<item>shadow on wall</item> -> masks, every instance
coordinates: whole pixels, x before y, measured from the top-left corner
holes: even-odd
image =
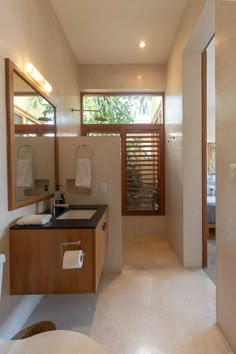
[[[110,273],[106,275],[106,281],[101,282],[97,294],[89,294],[67,295],[52,295],[44,296],[37,309],[28,320],[27,325],[30,325],[36,322],[48,319],[49,314],[50,316],[50,320],[56,324],[57,329],[64,330],[72,330],[77,331],[86,335],[90,335],[90,329],[92,326],[97,303],[98,297],[113,282],[119,275]]]

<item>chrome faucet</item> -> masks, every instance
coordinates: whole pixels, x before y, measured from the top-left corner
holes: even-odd
[[[55,198],[55,196],[51,198],[50,201],[50,211],[54,218],[56,214],[56,208],[68,208],[69,206],[69,204],[64,204],[66,203],[61,204],[57,202],[59,202],[59,200]]]

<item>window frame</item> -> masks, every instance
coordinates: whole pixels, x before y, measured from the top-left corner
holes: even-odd
[[[87,92],[81,92],[81,135],[86,136],[90,133],[118,133],[121,138],[121,170],[122,192],[122,216],[128,216],[165,215],[165,117],[164,102],[165,98],[164,93],[142,92],[144,93],[134,92],[125,93],[121,92],[117,93],[112,92],[95,92],[91,93]],[[159,192],[160,190],[160,204],[158,210],[127,210],[126,195],[126,141],[125,139],[126,133],[155,132],[159,131],[160,141],[160,151],[159,155],[160,165],[160,172],[158,173],[160,185]],[[144,96],[153,95],[162,96],[163,108],[163,124],[158,124],[154,123],[144,124],[136,123],[138,124],[129,123],[131,124],[87,124],[83,122],[83,96],[116,96],[124,96],[128,95],[131,96],[135,95],[140,96]]]

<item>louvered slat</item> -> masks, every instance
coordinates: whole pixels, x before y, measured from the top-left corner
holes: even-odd
[[[158,130],[154,132],[143,132],[139,135],[137,132],[126,132],[126,138],[125,142],[126,150],[126,177],[125,181],[126,185],[126,206],[127,212],[136,210],[159,211],[159,197],[160,193],[159,189],[160,183],[159,174],[160,152],[160,141],[159,132]]]

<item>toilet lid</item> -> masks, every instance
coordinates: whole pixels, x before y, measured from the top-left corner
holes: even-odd
[[[0,340],[0,354],[33,354],[77,354],[106,354],[103,348],[95,341],[89,337],[79,333],[71,331],[57,330],[42,333],[23,340],[18,340],[6,341]]]

